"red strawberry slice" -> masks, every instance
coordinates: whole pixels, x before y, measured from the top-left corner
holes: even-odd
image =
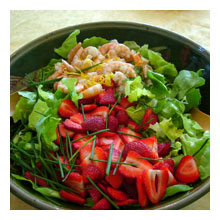
[[[133,151],[129,151],[125,161],[124,162],[128,163],[132,163],[136,164],[136,166],[128,165],[120,165],[119,169],[120,173],[126,177],[135,178],[141,175],[142,175],[143,170],[153,169],[152,168],[152,166],[147,160],[138,158],[139,157],[141,157],[141,155]]]
[[[81,125],[84,129],[94,132],[105,129],[106,127],[105,121],[104,121],[103,117],[99,116],[93,116],[85,120],[81,123]]]
[[[129,195],[129,198],[137,200],[135,199],[138,199],[138,194],[136,184],[136,178],[124,178],[124,180],[122,184],[121,189],[123,189],[123,191],[127,192],[125,193]],[[132,182],[129,180],[133,180],[133,182]]]
[[[86,104],[90,104],[94,103],[94,98],[88,98],[86,99],[80,99],[79,98],[78,103],[80,107],[82,103],[84,106]]]
[[[99,138],[99,145],[104,149],[108,150],[110,147],[111,143],[113,143],[113,148],[120,151],[121,153],[121,151],[124,146],[124,144],[122,140],[118,135],[115,135],[111,137],[103,137]]]
[[[129,118],[128,122],[127,126],[129,126],[127,127],[135,130],[138,125],[137,123],[130,119]]]
[[[172,174],[174,173],[174,161],[169,158],[170,160],[159,161],[155,163],[153,167],[155,168],[153,169],[160,169],[164,166],[165,166],[169,169]]]
[[[158,153],[158,144],[157,140],[155,136],[154,136],[147,138],[139,140],[144,143],[150,148],[151,148],[153,154],[153,158],[159,158]]]
[[[86,104],[88,105],[83,105],[83,109],[85,113],[90,112],[96,108],[98,106],[95,104]],[[80,110],[82,113],[82,109],[80,106]]]
[[[73,115],[77,113],[78,113],[78,111],[76,107],[73,102],[69,99],[67,99],[63,101],[60,106],[58,110],[58,114],[62,117],[64,118],[68,118]]]
[[[84,190],[83,176],[82,177],[79,173],[75,172],[70,172],[69,176],[67,178],[64,182],[65,185],[80,193],[81,196],[84,197],[85,197],[86,193],[85,188]]]
[[[128,101],[128,97],[122,97],[120,103],[119,103],[122,107],[127,108],[131,106],[135,106],[137,103],[136,102],[132,102],[132,103]]]
[[[116,189],[120,188],[120,187],[122,183],[124,178],[118,170],[116,171],[115,175],[113,175],[114,169],[112,169],[111,171],[110,169],[109,176],[105,176],[105,180],[114,188]]]
[[[90,115],[95,116],[102,116],[105,120],[108,116],[109,111],[110,111],[108,107],[104,106],[99,106],[101,107],[98,107],[90,113],[92,114]]]
[[[148,169],[143,172],[143,180],[148,199],[154,204],[157,204],[163,197],[166,191],[168,180],[168,172],[165,170],[158,170]]]
[[[111,209],[111,205],[106,198],[103,198],[97,202],[91,209],[92,210],[107,210]]]
[[[141,175],[142,176],[138,176],[136,179],[136,185],[138,193],[138,201],[142,208],[146,207],[147,206],[149,202],[147,197],[147,193],[146,193],[144,184],[143,180],[143,176]]]
[[[115,136],[115,133],[113,132],[106,131],[102,132],[98,134],[97,133],[98,138],[105,137],[111,137]]]
[[[87,130],[80,125],[81,124],[76,123],[69,119],[66,119],[63,123],[66,129],[77,132],[81,133],[85,133],[86,131]]]
[[[59,193],[61,197],[70,202],[76,203],[82,205],[87,201],[83,198],[72,192],[67,192],[63,190],[60,190]]]
[[[187,155],[183,157],[178,165],[176,170],[175,172],[175,176],[180,182],[187,183],[192,183],[198,180],[200,176],[198,167],[196,163],[196,161],[193,156]]]
[[[40,178],[36,177],[36,181],[38,185],[45,187],[49,186],[48,185],[46,181]],[[35,181],[35,177],[27,171],[26,171],[24,175],[25,178],[30,180],[34,182]]]
[[[78,149],[84,144],[91,139],[91,137],[88,137],[84,138],[75,142],[72,143],[73,148],[76,150]],[[86,136],[86,134],[77,133],[74,137],[73,140],[74,141],[78,139]],[[91,141],[85,146],[92,146],[93,144],[93,142]],[[96,140],[96,146],[98,143],[98,137]]]
[[[167,187],[170,186],[178,184],[178,182],[175,178],[173,174],[171,172],[167,166],[164,166],[160,169],[163,170],[167,170],[168,174],[168,180]]]
[[[110,115],[108,119],[108,128],[109,128],[111,132],[115,132],[116,131],[118,127],[118,123],[119,123],[117,118],[111,115]]]
[[[114,96],[114,90],[112,89],[107,89],[107,90],[98,95],[98,102],[100,105],[104,105],[113,104],[116,102],[116,98]]]
[[[81,113],[78,113],[74,114],[74,115],[70,117],[70,120],[78,124],[80,124],[84,121],[83,114]]]
[[[115,105],[115,106],[113,109],[114,110],[117,112],[120,111],[125,111],[127,110],[123,107],[119,105]],[[112,105],[114,104],[110,105],[111,107],[111,109],[114,105]]]
[[[103,175],[102,174],[101,170],[99,169],[100,168],[92,164],[87,165],[89,166],[83,167],[82,173],[83,179],[83,181],[85,184],[89,182],[88,178],[87,178],[88,176],[94,181],[101,179]]]
[[[94,203],[96,203],[100,200],[101,196],[101,193],[95,188],[91,185],[88,185],[88,187],[92,187],[91,188],[87,190],[91,197]]]
[[[114,110],[112,110],[110,114],[110,115],[115,116],[116,115],[116,111]]]
[[[158,155],[161,157],[165,157],[168,153],[169,155],[169,153],[171,149],[171,142],[166,143],[164,142],[159,144],[158,145]]]
[[[139,138],[123,134],[118,132],[120,136],[125,144],[131,142],[140,140],[139,139]],[[118,131],[128,134],[129,134],[141,137],[141,135],[136,132],[135,132],[128,128],[124,127],[125,128],[119,128]]]
[[[64,156],[59,156],[59,159],[62,165],[63,163],[65,166],[66,167],[69,169],[71,168],[70,165],[66,165],[64,164],[69,164],[69,162],[67,158],[65,159],[64,160]],[[59,165],[58,164],[58,166],[59,166]]]
[[[138,202],[138,200],[134,199],[126,199],[128,200],[120,201],[113,201],[119,206],[124,206],[133,204],[137,204]]]
[[[116,115],[117,119],[118,119],[118,123],[121,124],[127,125],[129,118],[129,117],[126,111],[118,111]]]
[[[107,191],[110,196],[111,197],[116,200],[119,201],[123,201],[128,199],[129,198],[127,194],[122,191],[115,189],[111,187],[107,187]]]

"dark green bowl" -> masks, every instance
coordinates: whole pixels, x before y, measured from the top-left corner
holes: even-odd
[[[143,23],[125,22],[96,22],[72,26],[58,30],[43,36],[29,43],[25,46],[21,48],[11,55],[11,75],[20,76],[24,76],[24,74],[32,72],[44,66],[49,62],[51,58],[58,58],[58,55],[54,53],[54,48],[59,47],[68,35],[75,29],[80,29],[80,34],[77,41],[82,41],[86,38],[94,36],[103,37],[110,40],[112,39],[116,39],[120,42],[132,40],[136,41],[139,45],[148,44],[150,48],[161,47],[166,48],[161,51],[165,59],[175,64],[178,70],[185,69],[196,71],[201,68],[204,69],[203,77],[206,79],[206,84],[201,88],[202,100],[200,108],[205,113],[209,114],[210,110],[210,57],[209,52],[199,45],[191,40],[175,33],[164,29]],[[87,209],[86,207],[65,203],[63,202],[61,206],[57,206],[47,200],[31,188],[29,184],[11,178],[11,192],[24,201],[33,206],[40,209]],[[204,181],[197,182],[194,186],[194,189],[186,193],[181,193],[175,196],[168,198],[156,205],[147,207],[147,209],[179,209],[193,202],[201,197],[210,190],[210,180],[209,178]]]

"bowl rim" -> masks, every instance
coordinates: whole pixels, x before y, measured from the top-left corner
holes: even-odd
[[[174,31],[168,30],[164,28],[158,26],[145,23],[141,22],[117,21],[100,21],[98,22],[91,22],[85,23],[69,26],[50,32],[39,37],[22,46],[12,53],[10,57],[10,63],[14,62],[18,59],[32,47],[40,44],[46,40],[52,39],[54,35],[55,36],[63,35],[64,33],[68,33],[76,29],[84,30],[93,29],[113,27],[120,28],[133,28],[152,32],[160,35],[165,36],[169,35],[172,39],[185,44],[190,47],[194,49],[202,56],[209,61],[210,57],[209,51],[194,41],[185,36],[181,35]],[[174,210],[182,208],[186,206],[195,201],[210,191],[210,177],[203,182],[201,187],[185,197],[179,198],[167,204],[159,206],[157,209],[160,210]],[[61,209],[59,207],[51,203],[47,203],[42,200],[38,198],[34,198],[29,192],[19,186],[11,176],[10,178],[10,191],[16,196],[20,199],[38,209],[53,210]]]

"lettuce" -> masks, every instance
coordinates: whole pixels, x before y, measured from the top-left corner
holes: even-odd
[[[126,112],[127,112],[130,118],[138,124],[141,124],[145,113],[145,108],[143,108],[143,107],[139,105],[140,106],[133,106],[126,108]]]
[[[199,89],[196,89],[194,88],[192,89],[186,93],[186,96],[185,94],[187,104],[185,104],[185,111],[187,111],[187,112],[191,110],[193,108],[199,107],[198,106],[201,102],[201,94]]]
[[[135,80],[130,80],[126,82],[125,91],[125,96],[128,96],[128,101],[131,102],[137,101],[141,96],[147,96],[151,98],[155,97],[154,96],[150,91],[145,89],[142,83],[141,83],[142,81],[140,76],[139,76],[134,79]]]
[[[81,34],[80,33],[80,30],[74,30],[76,31],[72,32],[62,44],[60,48],[55,49],[55,52],[62,57],[66,59],[68,55],[68,54],[72,48],[74,48],[77,44],[77,35]]]
[[[187,134],[182,134],[180,137],[180,138],[182,145],[182,149],[184,153],[184,155],[192,155],[192,156],[198,152],[210,137],[210,133],[208,130],[204,132],[202,137],[198,138],[196,137],[192,137]]]
[[[85,39],[82,44],[82,47],[85,48],[89,46],[91,46],[98,47],[103,45],[104,44],[108,43],[109,41],[107,39],[100,37],[99,37],[93,36],[95,37],[87,38]]]
[[[140,46],[134,41],[125,41],[123,44],[127,46],[127,48],[128,46],[130,50],[135,50],[136,52],[140,50]]]

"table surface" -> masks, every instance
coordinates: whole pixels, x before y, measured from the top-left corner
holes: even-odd
[[[161,11],[131,10],[110,10],[106,11],[102,10],[61,11],[56,11],[52,10],[48,11],[34,11],[30,10],[26,11],[21,10],[17,11],[12,10],[10,14],[10,52],[11,54],[18,49],[29,42],[45,34],[64,27],[83,23],[101,21],[128,21],[141,22],[159,26],[183,35],[197,42],[205,48],[209,50],[210,46],[210,11],[185,11],[165,10]],[[189,210],[210,210],[210,192],[196,201],[182,209]],[[10,196],[10,210],[34,210],[36,209],[19,199],[11,193]]]

